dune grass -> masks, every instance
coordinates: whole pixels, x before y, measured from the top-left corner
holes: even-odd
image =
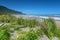
[[[9,40],[10,38],[10,34],[8,29],[5,25],[4,27],[0,27],[0,40]]]
[[[15,40],[40,40],[38,38],[44,35],[45,35],[51,40],[52,40],[53,37],[57,37],[60,38],[60,29],[58,29],[56,25],[55,20],[51,18],[47,19],[42,19],[45,20],[40,23],[41,22],[39,22],[35,19],[29,19],[31,18],[27,19],[23,19],[22,17],[18,18],[14,16],[8,15],[1,15],[0,18],[0,23],[9,23],[9,24],[2,27],[0,27],[0,39],[3,40],[11,40],[9,39],[10,37],[10,33],[14,33],[14,31],[17,31],[18,35],[17,34],[17,39]],[[27,28],[28,26],[30,28],[29,31],[23,31],[20,29],[24,28]],[[15,30],[8,30],[12,28],[13,28]],[[34,28],[35,28],[35,29],[34,30]]]

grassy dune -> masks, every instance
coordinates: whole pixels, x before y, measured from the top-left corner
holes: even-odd
[[[60,40],[60,28],[58,29],[56,25],[55,20],[51,18],[47,19],[43,19],[43,20],[44,21],[40,22],[33,18],[25,19],[24,19],[21,17],[18,18],[14,16],[10,15],[0,15],[0,24],[3,23],[2,27],[1,25],[0,28],[0,40],[41,40],[41,36],[42,38],[44,34],[45,35],[51,40],[54,38],[52,37],[58,37],[59,39]],[[41,21],[41,20],[40,19],[40,21]],[[6,24],[6,25],[5,26],[5,24]]]

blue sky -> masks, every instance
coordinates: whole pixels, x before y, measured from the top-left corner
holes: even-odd
[[[34,14],[37,15],[35,14],[40,15],[49,15],[53,14],[51,15],[56,14],[60,14],[60,0],[0,0],[0,5],[2,5],[14,10],[21,11],[24,13],[29,14]]]

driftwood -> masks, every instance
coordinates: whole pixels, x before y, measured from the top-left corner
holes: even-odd
[[[1,25],[0,23],[0,27],[4,25],[4,23],[2,23]]]

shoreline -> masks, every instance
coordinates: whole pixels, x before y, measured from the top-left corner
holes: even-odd
[[[52,16],[42,16],[30,15],[15,15],[13,16],[20,17],[24,17],[28,18],[26,17],[31,18],[38,18],[41,19],[39,18],[44,19],[53,18],[55,20],[60,21],[60,17]]]
[[[37,20],[44,19],[48,19],[50,17],[48,16],[41,16],[29,15],[15,15],[13,16],[19,17],[23,17],[24,19],[27,18],[36,18]],[[54,19],[57,27],[60,28],[60,17],[53,17],[49,16]]]

